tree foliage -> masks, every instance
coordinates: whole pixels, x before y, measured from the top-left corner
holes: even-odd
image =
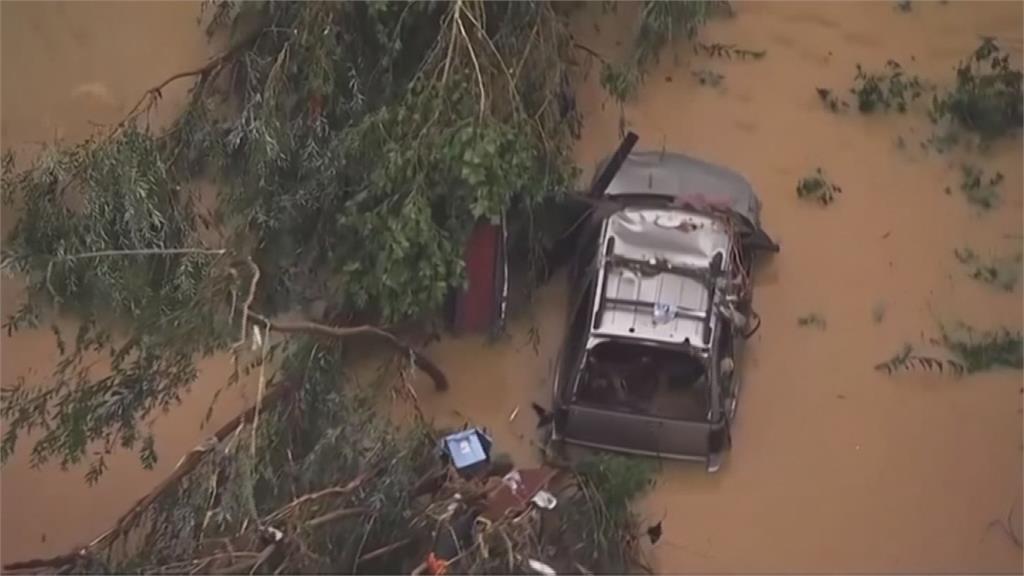
[[[357,317],[387,324],[436,315],[450,289],[463,283],[462,246],[477,219],[514,221],[515,245],[535,246],[534,214],[566,192],[574,177],[567,146],[578,122],[569,106],[571,53],[564,17],[548,3],[220,3],[212,6],[210,33],[228,33],[231,49],[193,72],[197,79],[184,114],[167,130],[158,134],[143,121],[163,84],[150,91],[121,124],[80,144],[50,148],[29,168],[15,172],[13,157],[4,158],[4,199],[22,214],[4,243],[4,268],[24,274],[28,281],[24,305],[5,323],[9,331],[36,324],[53,310],[74,313],[82,322],[73,340],[55,330],[62,358],[50,381],[40,386],[21,382],[4,388],[3,416],[11,423],[3,440],[2,457],[9,457],[20,434],[42,428],[45,434],[32,453],[37,464],[56,456],[63,465],[80,462],[94,442],[102,441],[101,453],[136,444],[139,424],[157,409],[171,407],[195,376],[195,359],[228,349],[242,337],[250,307],[272,315],[317,300],[331,302],[332,320]],[[198,182],[214,182],[213,198],[198,193]],[[110,370],[98,370],[95,361],[108,356]]]
[[[978,48],[957,66],[955,86],[943,95],[934,94],[930,116],[934,123],[944,118],[951,121],[954,125],[976,133],[986,140],[994,139],[1021,129],[1024,124],[1024,97],[1021,92],[1024,75],[1010,64],[1010,54],[1004,52],[993,38],[984,38]]]
[[[645,0],[640,7],[640,12],[632,42],[627,58],[620,62],[603,61],[599,80],[611,96],[621,103],[631,98],[641,83],[648,69],[658,62],[663,49],[679,39],[694,40],[699,30],[709,18],[717,14],[731,14],[731,7],[727,1],[701,1],[697,2],[681,1]]]
[[[480,511],[500,480],[492,477],[488,484],[464,479],[448,471],[439,456],[434,431],[418,423],[400,430],[374,413],[375,398],[338,381],[346,363],[342,347],[294,338],[272,390],[283,391],[259,416],[234,421],[190,454],[190,469],[160,486],[118,521],[112,530],[82,549],[56,558],[4,566],[6,573],[40,568],[56,572],[143,573],[409,573],[443,540],[456,531],[466,540],[450,567],[452,573],[518,573],[528,571],[528,560],[541,560],[563,573],[580,571],[625,572],[641,561],[635,538],[637,520],[628,507],[629,501],[650,485],[650,466],[620,457],[605,456],[585,462],[549,487],[559,498],[554,511],[528,507],[488,520],[476,520],[465,534],[458,520],[470,510]]]
[[[182,151],[175,166],[194,177],[212,170],[222,191],[217,221],[235,232],[238,241],[250,246],[257,265],[277,279],[264,296],[276,308],[297,300],[328,298],[341,308],[366,312],[389,323],[436,312],[450,288],[462,282],[462,246],[474,221],[531,214],[544,199],[566,192],[573,174],[566,154],[569,130],[576,120],[568,115],[568,37],[560,18],[549,4],[463,3],[328,3],[318,4],[269,3],[261,8],[268,27],[239,61],[200,81],[180,125]],[[230,81],[240,114],[219,120],[211,119],[210,104]]]
[[[61,357],[49,379],[43,386],[22,382],[0,389],[0,413],[8,424],[0,448],[0,458],[10,457],[20,433],[43,430],[32,451],[32,462],[38,465],[56,455],[63,466],[80,462],[90,444],[100,442],[100,456],[93,461],[87,478],[96,479],[104,467],[102,456],[119,447],[133,448],[140,437],[137,422],[157,408],[172,405],[196,375],[195,358],[226,348],[230,320],[226,300],[221,298],[232,279],[217,265],[221,250],[203,251],[189,197],[178,194],[179,186],[162,166],[154,139],[132,126],[103,141],[93,139],[72,147],[48,149],[32,169],[14,174],[10,156],[6,159],[3,184],[6,206],[20,198],[22,213],[4,245],[4,267],[25,274],[29,286],[24,303],[4,323],[9,334],[25,326],[36,326],[48,311],[73,312],[80,322],[73,334],[65,334],[55,322],[52,328]],[[103,251],[177,249],[193,245],[182,252],[102,257]],[[151,442],[142,451],[144,462],[152,462]],[[101,372],[95,365],[103,359],[110,369]]]
[[[166,482],[87,549],[45,564],[63,570],[165,572],[263,571],[372,572],[407,570],[439,530],[438,514],[461,498],[458,483],[421,494],[421,482],[438,467],[430,429],[396,430],[373,410],[374,401],[337,385],[345,366],[344,350],[334,341],[271,338],[270,333],[302,332],[332,338],[371,333],[408,352],[412,367],[430,365],[390,333],[374,326],[326,326],[353,318],[388,325],[435,316],[449,291],[464,283],[462,247],[476,221],[508,222],[511,246],[540,275],[551,236],[547,226],[576,175],[568,147],[580,127],[572,100],[572,42],[559,4],[458,0],[452,3],[336,3],[216,2],[208,5],[209,33],[229,35],[229,49],[200,68],[174,75],[145,94],[122,122],[79,144],[52,146],[20,172],[9,154],[3,160],[4,203],[21,215],[3,243],[3,269],[26,278],[25,301],[4,323],[10,333],[68,313],[77,323],[52,323],[60,360],[47,380],[3,386],[0,413],[6,424],[0,458],[10,458],[21,436],[35,433],[32,464],[89,462],[87,480],[96,481],[105,469],[104,455],[120,447],[138,449],[144,466],[156,462],[153,436],[145,430],[157,412],[173,407],[195,378],[197,360],[223,351],[236,354],[235,383],[244,371],[256,366],[273,402],[259,403],[188,455]],[[553,533],[540,515],[488,527],[457,566],[477,572],[525,571],[525,555],[556,563],[590,550],[572,569],[625,569],[635,556],[635,517],[622,511],[646,481],[618,485],[605,464],[574,476],[558,513],[581,513],[602,520],[598,532],[578,534],[556,517]],[[157,131],[145,122],[163,87],[179,78],[195,78],[185,111],[167,130]],[[320,324],[280,322],[275,317],[317,300],[331,303]],[[655,27],[649,37],[660,49],[676,28]],[[256,360],[244,352],[250,340],[267,342]]]

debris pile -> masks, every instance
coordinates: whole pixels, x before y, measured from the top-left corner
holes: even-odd
[[[638,543],[639,526],[627,503],[650,484],[650,471],[644,462],[604,455],[572,465],[518,469],[496,449],[485,430],[469,427],[443,435],[420,419],[415,425],[400,430],[376,411],[375,399],[337,389],[338,350],[310,345],[308,365],[283,371],[290,377],[300,377],[284,392],[269,394],[258,419],[250,409],[185,457],[172,474],[105,533],[88,545],[57,557],[7,564],[4,573],[388,573],[392,574],[625,572],[643,566]],[[401,383],[394,390],[409,391]]]

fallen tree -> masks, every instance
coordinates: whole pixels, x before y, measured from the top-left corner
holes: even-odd
[[[425,570],[424,561],[449,537],[457,548],[444,564],[455,573],[506,573],[531,571],[531,560],[567,573],[622,572],[643,565],[637,540],[638,524],[627,504],[649,485],[649,466],[619,457],[600,457],[563,471],[561,478],[549,487],[559,500],[553,511],[536,507],[514,508],[497,518],[477,520],[467,529],[462,519],[473,509],[479,510],[501,482],[463,479],[445,466],[438,453],[436,435],[421,422],[401,431],[375,415],[372,399],[337,385],[337,371],[343,364],[341,347],[334,340],[322,345],[304,336],[288,359],[303,357],[308,361],[282,366],[282,381],[270,387],[260,406],[243,411],[185,456],[167,479],[129,509],[110,529],[88,545],[56,557],[5,564],[4,573],[354,573],[406,573]]]
[[[461,3],[214,3],[210,31],[231,34],[230,48],[203,66],[173,75],[147,91],[123,121],[80,144],[47,149],[28,169],[17,170],[13,156],[3,158],[4,200],[22,214],[4,242],[3,268],[27,278],[26,299],[4,324],[9,333],[65,312],[81,321],[72,338],[53,327],[61,359],[47,382],[4,386],[0,413],[9,424],[0,446],[0,458],[6,461],[25,432],[45,430],[31,451],[34,465],[56,459],[63,467],[89,461],[88,480],[95,481],[105,469],[104,455],[121,447],[138,449],[145,465],[155,461],[152,438],[143,425],[154,412],[174,405],[195,379],[197,359],[219,353],[239,353],[251,327],[376,337],[409,351],[384,327],[436,317],[449,291],[463,284],[463,244],[476,220],[509,218],[517,252],[536,262],[541,238],[531,222],[541,205],[565,193],[573,177],[567,146],[576,118],[567,105],[571,48],[563,14],[548,4]],[[169,82],[195,80],[185,113],[163,133],[147,126],[148,112]],[[330,314],[299,325],[278,319],[313,302],[329,302]],[[198,180],[215,182],[214,209],[194,189]],[[443,374],[415,351],[412,358],[443,388]],[[94,364],[98,356],[110,357],[109,369],[98,375]],[[359,318],[361,328],[337,328]]]

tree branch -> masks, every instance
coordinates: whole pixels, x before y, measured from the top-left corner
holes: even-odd
[[[175,248],[168,249],[160,248],[146,249],[114,250],[98,251],[60,256],[52,259],[48,262],[45,277],[45,284],[55,302],[59,303],[60,299],[52,285],[51,278],[54,264],[71,260],[118,256],[172,255],[183,254],[199,254],[220,256],[226,253],[226,249]],[[7,262],[6,260],[0,268],[6,268]]]
[[[357,507],[353,508],[343,508],[317,517],[304,524],[309,528],[314,528],[322,524],[341,518],[350,516],[366,514],[373,510],[368,507]]]
[[[474,66],[480,92],[480,105],[479,117],[482,121],[486,108],[486,93],[480,67],[470,39],[467,34],[461,18],[462,8],[459,1],[454,8],[455,14],[455,22],[464,40],[472,62]]]
[[[91,542],[88,546],[67,554],[44,559],[38,559],[4,565],[4,571],[63,567],[76,562],[96,548],[120,537],[130,529],[150,505],[168,490],[174,487],[200,464],[205,456],[241,426],[252,422],[260,406],[254,405],[221,426],[214,434],[203,441],[182,458],[169,476],[150,492],[141,498],[124,514],[120,517],[112,528]],[[247,315],[253,320],[262,324],[266,329],[284,333],[303,333],[335,338],[342,338],[361,335],[371,335],[381,338],[396,348],[411,355],[414,365],[428,374],[433,380],[438,390],[448,390],[448,381],[442,370],[428,358],[391,333],[374,326],[335,327],[311,322],[279,322],[247,310]],[[296,380],[271,387],[263,397],[262,408],[266,409],[274,405],[296,389],[300,381]],[[347,515],[366,513],[368,509],[357,508],[339,510],[313,519],[307,525],[313,527]],[[353,490],[365,479],[358,477],[339,490],[345,491]],[[306,500],[335,492],[339,489],[329,489],[310,496]],[[289,505],[296,505],[305,500],[301,498]]]
[[[84,548],[68,553],[47,558],[33,559],[25,561],[15,562],[3,565],[3,572],[10,573],[15,571],[22,572],[37,572],[44,568],[48,568],[73,565],[88,556],[87,549]]]
[[[180,79],[206,75],[219,68],[246,48],[260,36],[265,28],[257,27],[247,35],[219,55],[211,59],[205,64],[197,68],[176,73],[167,78],[158,84],[146,90],[124,118],[115,127],[111,135],[116,134],[129,122],[151,106],[162,97],[162,90],[170,84]]]
[[[449,385],[447,378],[442,370],[431,360],[410,345],[391,333],[375,326],[367,325],[344,327],[335,327],[308,321],[287,322],[273,321],[266,317],[251,311],[247,311],[248,316],[272,331],[286,333],[301,333],[336,338],[343,338],[362,335],[371,335],[382,339],[400,351],[409,353],[415,366],[426,373],[433,380],[437,390],[444,391],[448,389]]]
[[[349,494],[363,484],[363,482],[375,474],[380,469],[375,469],[360,474],[342,486],[337,486],[329,488],[313,493],[304,495],[296,499],[268,515],[263,520],[263,524],[268,524],[286,515],[292,510],[306,503],[322,498],[330,496],[336,496]]]
[[[596,58],[603,63],[607,63],[607,60],[600,54],[594,50],[578,42],[574,42],[573,45],[574,48],[582,51],[587,53]]]
[[[239,339],[230,348],[235,349],[244,343],[247,338],[247,323],[249,311],[255,297],[257,285],[261,275],[260,269],[250,257],[245,260],[251,271],[249,290],[243,303],[240,333]],[[234,306],[232,306],[232,318],[233,316],[233,310]]]
[[[357,564],[365,562],[385,555],[409,544],[413,541],[411,538],[406,538],[393,543],[377,549],[359,557]]]
[[[455,46],[455,37],[457,29],[453,21],[454,18],[456,18],[461,7],[462,0],[456,0],[454,7],[450,13],[449,25],[451,26],[451,32],[441,80],[442,86],[446,83]]]
[[[194,448],[178,463],[170,475],[153,490],[139,500],[116,522],[114,527],[89,544],[88,548],[92,549],[123,534],[148,507],[167,490],[177,485],[180,480],[197,467],[207,453],[218,445],[241,426],[252,421],[258,407],[254,405],[221,426],[217,431]],[[296,389],[300,381],[297,380],[271,387],[263,397],[263,408],[274,405]]]

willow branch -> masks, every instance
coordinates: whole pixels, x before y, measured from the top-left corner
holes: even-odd
[[[357,563],[362,563],[385,555],[409,544],[413,541],[411,538],[406,538],[398,541],[375,550],[359,557]]]
[[[355,507],[353,508],[343,508],[317,517],[304,524],[309,528],[314,528],[320,525],[342,518],[346,517],[366,514],[372,512],[372,509],[368,507]]]
[[[253,405],[223,425],[211,436],[192,449],[176,466],[170,475],[153,490],[139,500],[123,515],[119,518],[114,527],[89,544],[89,550],[117,538],[130,528],[142,513],[165,492],[178,484],[183,478],[200,464],[204,456],[242,426],[253,420],[257,407]],[[263,407],[267,408],[275,404],[297,388],[299,381],[297,380],[271,387],[263,397]]]
[[[72,565],[87,557],[87,550],[83,548],[72,552],[51,557],[10,563],[3,565],[3,573],[22,572],[26,573],[39,572],[45,568],[49,568]]]
[[[521,103],[515,81],[510,70],[504,61],[500,53],[484,29],[483,25],[474,17],[471,11],[467,11],[466,14],[469,19],[477,28],[479,37],[486,43],[496,57],[500,67],[507,78],[509,95],[512,105],[521,109]]]
[[[257,435],[259,423],[260,412],[263,402],[266,382],[265,375],[265,371],[267,359],[267,351],[269,346],[270,332],[269,327],[262,338],[260,366],[258,381],[258,390],[251,433],[251,454],[254,465],[256,461],[257,443]]]
[[[600,54],[594,50],[578,42],[574,42],[573,45],[574,48],[582,51],[587,53],[596,58],[603,63],[609,62]]]
[[[526,46],[518,62],[515,67],[513,77],[514,75],[513,82],[518,86],[518,81],[522,68],[525,63],[537,36],[540,23],[540,18],[538,18],[533,27]]]
[[[239,339],[231,345],[232,350],[237,348],[247,340],[248,316],[255,297],[257,285],[261,275],[260,269],[250,257],[245,260],[251,272],[249,290],[243,304]]]
[[[207,75],[218,69],[245,49],[262,34],[264,28],[258,27],[226,50],[203,65],[193,69],[179,72],[170,76],[158,84],[147,89],[123,119],[116,125],[112,134],[116,134],[130,121],[162,97],[162,90],[172,83],[180,79]]]
[[[325,489],[314,493],[306,494],[296,499],[275,511],[264,518],[263,523],[268,524],[288,514],[297,507],[322,498],[333,496],[347,495],[354,491],[380,469],[376,469],[360,474],[346,484]]]
[[[301,333],[336,338],[344,338],[363,335],[374,336],[383,340],[400,351],[410,354],[415,366],[426,373],[433,380],[437,390],[447,390],[449,385],[447,378],[441,369],[432,361],[412,346],[391,333],[378,327],[370,325],[365,325],[345,327],[336,327],[308,321],[287,322],[283,321],[275,321],[249,310],[248,315],[251,319],[260,323],[267,329],[283,333]]]
[[[480,67],[470,39],[462,22],[461,13],[461,1],[455,5],[455,19],[458,29],[466,43],[466,47],[473,63],[480,92],[480,108],[479,117],[482,121],[486,108],[486,93]]]
[[[196,254],[222,256],[226,253],[226,249],[177,248],[166,249],[162,248],[146,249],[111,250],[88,252],[61,256],[51,259],[47,265],[45,280],[46,285],[55,302],[61,300],[51,284],[53,264],[74,260],[118,256],[176,255],[181,254]]]
[[[452,29],[448,45],[447,55],[446,55],[441,82],[442,86],[446,83],[455,46],[455,36],[457,29],[453,21],[449,20]],[[451,19],[457,18],[461,7],[462,0],[456,0],[454,7],[451,12]]]

